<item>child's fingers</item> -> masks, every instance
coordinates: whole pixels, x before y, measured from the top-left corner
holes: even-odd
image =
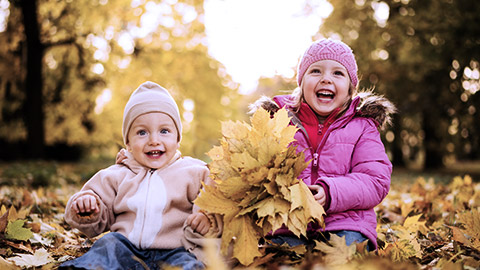
[[[309,185],[307,186],[314,195],[317,195],[319,190],[320,190],[321,187],[317,185]]]
[[[97,212],[99,211],[96,201],[95,197],[90,195],[87,195],[77,198],[73,205],[73,209],[78,213]]]
[[[75,202],[76,210],[77,208],[77,213],[81,213],[85,212],[85,210],[84,203],[82,198],[78,198]]]
[[[78,205],[78,201],[74,201],[72,204],[72,208],[75,213],[79,213],[80,211]]]
[[[203,235],[207,233],[209,229],[210,225],[210,222],[207,217],[203,214],[197,213],[198,214],[193,214],[188,217],[187,220],[187,225],[191,226],[192,229],[197,232]]]
[[[324,206],[325,204],[325,202],[326,200],[324,195],[322,198],[317,199],[317,202],[321,204],[320,205]]]
[[[199,216],[199,217],[196,218],[196,222],[197,220],[198,222],[196,226],[195,231],[203,235],[207,233],[209,229],[210,225],[210,221],[208,219]]]
[[[123,162],[125,158],[126,159],[127,158],[125,153],[125,149],[121,149],[117,154],[116,159],[116,163],[119,164]]]
[[[188,216],[186,221],[187,223],[187,225],[191,226],[193,229],[192,222],[192,221],[194,217],[193,213],[192,215],[190,215]]]
[[[325,205],[326,199],[325,192],[321,186],[317,185],[309,185],[308,187],[312,192],[314,196],[313,196],[316,201],[323,206]]]
[[[201,222],[201,220],[198,214],[197,215],[193,215],[192,224],[193,225],[191,225],[194,230],[196,230],[199,226]]]
[[[87,212],[91,212],[93,205],[92,206],[92,201],[90,197],[91,196],[85,196],[83,200],[84,204],[84,211]]]
[[[196,230],[198,232],[203,235],[204,235],[208,232],[209,228],[209,225],[205,223],[201,223]]]
[[[84,196],[81,200],[81,205],[80,203],[81,211],[82,213],[89,212],[90,206],[89,200],[86,198]]]
[[[318,193],[313,196],[316,201],[317,199],[317,201],[323,198],[324,196],[324,194],[323,194],[319,192],[320,193]]]
[[[98,208],[96,200],[96,198],[92,196],[89,196],[89,206],[90,204],[89,210],[92,212],[97,212]]]

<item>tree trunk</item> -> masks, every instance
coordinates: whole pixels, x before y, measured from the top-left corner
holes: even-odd
[[[405,163],[402,150],[402,145],[403,145],[401,137],[401,129],[402,131],[401,122],[401,118],[398,114],[394,114],[393,117],[393,130],[395,138],[394,143],[393,141],[391,152],[392,150],[392,162],[394,166],[403,167],[405,167]]]
[[[44,47],[40,40],[39,25],[37,15],[37,0],[21,0],[19,2],[23,18],[23,24],[25,29],[26,43],[26,74],[24,86],[26,95],[24,105],[24,119],[27,132],[27,158],[43,158],[45,153],[44,115],[43,106],[43,95],[42,90],[43,86],[42,69],[42,60],[44,52]]]
[[[422,111],[423,122],[422,120],[423,129],[425,136],[424,140],[425,150],[425,156],[424,169],[435,169],[440,168],[444,166],[443,161],[444,149],[441,138],[438,133],[444,131],[438,130],[440,129],[439,120],[438,114],[433,111],[426,108]]]

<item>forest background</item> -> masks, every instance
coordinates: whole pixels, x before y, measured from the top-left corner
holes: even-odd
[[[141,83],[147,80],[155,81],[169,89],[179,105],[185,127],[181,150],[185,154],[207,160],[206,152],[219,140],[221,120],[247,120],[247,105],[262,95],[272,95],[292,90],[296,87],[294,78],[277,77],[260,79],[257,90],[247,95],[238,94],[239,85],[233,81],[221,63],[211,57],[206,46],[203,1],[99,1],[2,1],[3,23],[0,34],[0,160],[34,159],[72,160],[111,157],[123,146],[120,131],[123,108],[130,93]],[[480,50],[479,3],[463,0],[416,1],[401,0],[383,1],[354,0],[348,1],[330,1],[334,9],[319,27],[318,33],[312,40],[322,37],[340,38],[352,47],[359,62],[360,88],[371,88],[390,99],[398,106],[399,113],[395,115],[394,125],[382,136],[395,167],[438,168],[480,159],[480,103],[479,58]],[[160,10],[154,25],[146,29],[141,23],[153,8]],[[387,6],[388,16],[382,19],[375,16],[375,10]],[[307,15],[313,1],[306,0],[304,10]]]
[[[262,95],[271,96],[293,90],[296,85],[294,77],[262,77],[256,90],[248,95],[239,94],[239,88],[221,63],[208,54],[204,21],[204,2],[200,0],[149,1],[141,0],[83,0],[79,1],[31,0],[0,0],[0,136],[0,184],[4,187],[13,185],[31,187],[58,185],[60,178],[78,186],[99,169],[112,164],[116,153],[122,147],[121,128],[123,108],[131,92],[144,81],[151,80],[169,89],[179,105],[184,131],[181,148],[183,154],[209,161],[206,152],[219,143],[222,120],[248,120],[248,105]],[[399,107],[391,127],[381,135],[394,166],[394,174],[415,181],[415,177],[427,173],[442,183],[450,182],[453,176],[469,174],[464,183],[479,182],[480,175],[480,2],[466,0],[330,0],[333,10],[318,28],[313,40],[323,37],[340,38],[352,47],[359,63],[360,88],[371,88],[393,101]],[[142,19],[154,8],[161,9],[154,28],[142,29]],[[386,6],[388,10],[388,17],[378,18],[375,11]],[[315,0],[304,0],[304,12],[308,15]],[[7,192],[2,192],[2,204],[15,206],[15,200],[7,200]]]

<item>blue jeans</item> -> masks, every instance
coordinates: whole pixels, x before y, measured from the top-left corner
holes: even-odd
[[[312,239],[317,240],[324,241],[329,240],[331,234],[335,234],[341,237],[345,237],[346,245],[350,245],[355,242],[360,243],[368,239],[364,235],[356,231],[343,230],[339,231],[335,231],[327,232],[321,234],[322,237],[317,237],[320,239]],[[299,238],[293,235],[294,236],[287,235],[283,236],[281,235],[271,237],[271,241],[276,244],[280,244],[286,243],[290,246],[304,245],[308,245],[312,243],[312,240],[307,239],[304,237]],[[372,248],[368,244],[366,249],[371,252]]]
[[[182,247],[174,249],[153,249],[141,250],[137,248],[125,237],[121,233],[110,232],[96,241],[87,253],[80,257],[70,261],[65,262],[57,269],[103,269],[107,270],[121,269],[162,269],[162,265],[168,265],[180,267],[186,270],[191,270],[204,269],[203,263],[197,260],[195,256]]]

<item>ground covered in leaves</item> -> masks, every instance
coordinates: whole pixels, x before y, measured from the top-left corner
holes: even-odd
[[[291,249],[284,247],[260,247],[262,256],[255,259],[251,266],[260,269],[333,269],[337,267],[347,269],[480,269],[480,182],[467,175],[454,177],[447,183],[441,183],[435,179],[418,177],[398,182],[393,181],[391,191],[382,204],[377,207],[378,218],[379,250],[369,253],[365,252],[363,244],[347,247],[342,238],[334,238],[326,245],[318,245],[309,249],[301,248]],[[62,262],[79,256],[86,252],[95,239],[88,239],[78,231],[69,227],[63,220],[64,208],[68,199],[95,170],[90,171],[79,168],[73,171],[71,166],[45,164],[41,163],[34,168],[12,169],[17,174],[8,174],[10,166],[2,168],[0,178],[0,269],[54,269]],[[211,269],[241,268],[223,265],[218,259]]]

